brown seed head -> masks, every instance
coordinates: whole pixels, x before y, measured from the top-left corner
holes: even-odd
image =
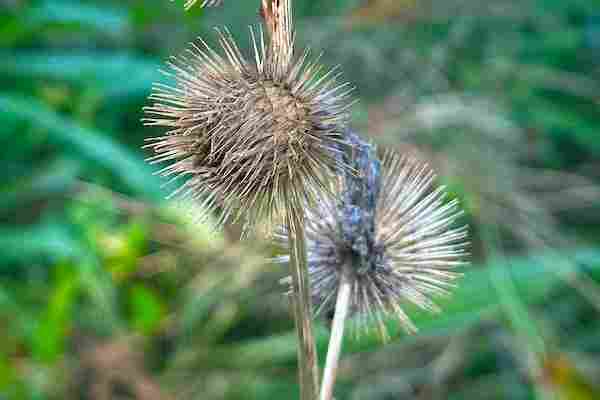
[[[348,116],[350,88],[345,84],[337,86],[334,70],[323,72],[318,60],[310,61],[306,50],[300,57],[294,57],[290,2],[280,1],[276,30],[266,40],[262,31],[249,30],[254,53],[252,62],[244,56],[228,31],[217,31],[222,53],[218,53],[201,40],[181,56],[172,60],[169,74],[177,83],[173,86],[157,84],[151,97],[155,104],[146,108],[146,124],[168,128],[166,135],[151,139],[149,146],[156,154],[152,162],[171,162],[161,173],[172,178],[185,177],[189,179],[175,192],[193,199],[203,198],[208,208],[221,210],[221,221],[241,218],[250,223],[263,218],[278,216],[291,209],[296,210],[316,198],[315,192],[328,187],[328,177],[343,166],[337,156]]]

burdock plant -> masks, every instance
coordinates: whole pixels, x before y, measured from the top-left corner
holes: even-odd
[[[307,49],[299,56],[295,51],[290,0],[262,0],[262,11],[267,31],[250,29],[253,54],[248,59],[239,48],[227,29],[216,30],[221,51],[216,51],[200,38],[181,56],[172,58],[167,74],[175,81],[174,85],[156,84],[150,98],[154,104],[145,108],[147,125],[167,128],[165,135],[150,139],[148,146],[155,154],[151,162],[168,164],[159,174],[172,179],[188,178],[174,193],[185,198],[202,201],[208,211],[220,213],[220,223],[227,221],[243,221],[246,232],[256,221],[267,220],[270,226],[276,217],[283,217],[289,234],[293,290],[292,300],[299,341],[299,367],[302,399],[314,398],[318,390],[318,374],[311,322],[311,304],[304,234],[304,207],[313,205],[322,191],[330,187],[330,177],[345,167],[339,153],[344,150],[344,135],[350,103],[348,84],[338,84],[335,70],[324,71],[316,59],[311,60]],[[217,2],[203,1],[207,5]]]
[[[456,199],[448,201],[444,186],[434,186],[435,173],[426,165],[387,151],[380,160],[374,147],[350,132],[349,137],[354,149],[348,161],[356,171],[345,175],[337,198],[322,199],[318,207],[307,210],[306,229],[309,275],[313,302],[318,312],[334,313],[330,340],[320,395],[320,400],[331,400],[347,315],[354,315],[361,328],[366,328],[374,320],[383,338],[387,336],[384,318],[386,314],[393,314],[408,332],[414,332],[416,328],[402,308],[403,303],[411,303],[422,309],[435,312],[440,311],[430,297],[448,294],[459,274],[455,269],[464,264],[467,256],[467,227],[456,223],[462,213]],[[280,242],[287,243],[289,237],[285,228],[278,235]],[[278,261],[287,262],[290,257],[282,256]]]
[[[220,223],[242,220],[247,232],[257,220],[266,220],[271,227],[277,217],[284,217],[285,222],[277,237],[288,246],[289,254],[279,259],[291,265],[291,296],[299,341],[299,374],[302,400],[314,400],[318,395],[318,371],[311,324],[313,299],[318,312],[333,313],[333,324],[320,396],[321,400],[331,400],[347,315],[352,315],[366,327],[374,319],[382,336],[386,336],[384,315],[393,313],[409,333],[417,330],[401,306],[406,301],[428,311],[439,311],[431,297],[448,294],[459,274],[454,269],[463,264],[467,253],[467,228],[456,224],[461,214],[457,200],[448,200],[444,188],[434,186],[434,173],[424,164],[386,152],[380,160],[373,147],[362,140],[347,127],[351,88],[346,84],[338,85],[335,70],[323,71],[317,60],[310,60],[308,50],[297,56],[294,47],[291,0],[261,0],[266,31],[250,29],[253,57],[245,57],[226,28],[216,31],[221,50],[217,52],[200,39],[184,54],[171,60],[169,73],[176,85],[155,85],[145,124],[168,129],[164,135],[150,139],[148,146],[156,153],[151,162],[169,162],[159,173],[174,180],[181,177],[188,179],[174,192],[185,198],[202,201],[208,211],[220,213]],[[202,6],[217,5],[222,1],[204,0]],[[199,0],[188,0],[187,8]],[[335,184],[331,178],[335,174],[339,178]]]

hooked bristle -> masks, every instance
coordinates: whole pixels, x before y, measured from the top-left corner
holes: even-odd
[[[330,198],[321,200],[318,208],[307,210],[306,221],[307,254],[313,303],[318,313],[330,313],[334,311],[338,287],[342,269],[350,267],[352,284],[350,310],[361,327],[366,328],[370,320],[375,321],[382,337],[387,338],[387,331],[382,316],[392,312],[409,333],[417,329],[401,306],[405,302],[411,303],[424,310],[435,312],[440,311],[431,297],[449,294],[455,279],[461,275],[455,269],[466,264],[468,254],[467,227],[457,223],[462,214],[457,200],[449,200],[445,189],[434,184],[435,174],[428,166],[406,157],[400,157],[392,152],[385,152],[380,162],[376,157],[373,148],[363,142],[362,152],[372,152],[371,164],[377,166],[373,170],[377,173],[381,162],[381,177],[365,171],[359,175],[363,181],[362,198],[367,200],[376,196],[375,203],[346,195],[352,189],[349,180],[357,179],[348,174],[337,199]],[[282,245],[287,245],[287,233],[283,227],[276,237]],[[288,256],[279,257],[279,262],[287,262]],[[377,180],[378,184],[367,183],[368,179]],[[372,220],[373,228],[368,227]]]
[[[338,85],[335,69],[324,73],[317,59],[310,61],[308,49],[299,57],[295,57],[290,2],[282,0],[278,13],[277,24],[266,39],[263,31],[250,29],[253,58],[246,58],[227,29],[217,31],[221,52],[215,51],[201,39],[182,55],[171,60],[169,74],[176,82],[174,86],[156,85],[150,98],[155,103],[145,108],[147,125],[168,128],[166,135],[153,139],[147,146],[155,152],[152,163],[170,163],[159,174],[174,179],[184,176],[188,180],[175,192],[185,198],[203,200],[210,210],[220,210],[220,222],[242,219],[247,223],[282,215],[290,209],[297,210],[316,199],[317,193],[329,187],[329,178],[343,167],[337,155],[344,140],[343,131],[348,119],[351,89],[345,84]]]

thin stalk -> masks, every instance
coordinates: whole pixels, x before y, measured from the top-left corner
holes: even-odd
[[[339,361],[341,355],[342,345],[344,334],[344,327],[350,304],[350,297],[352,285],[346,266],[341,271],[334,317],[331,332],[323,378],[320,395],[320,400],[330,400],[332,399]]]
[[[291,297],[294,317],[299,344],[298,349],[298,361],[300,396],[300,400],[316,400],[319,392],[319,374],[315,341],[312,325],[312,302],[310,294],[310,289],[304,229],[304,215],[302,210],[290,210],[286,213],[289,234],[290,262],[293,290]]]

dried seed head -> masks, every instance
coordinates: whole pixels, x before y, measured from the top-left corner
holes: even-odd
[[[182,176],[189,178],[176,192],[193,199],[203,198],[210,209],[221,211],[221,220],[242,218],[247,222],[278,216],[289,210],[298,210],[308,201],[315,200],[317,192],[328,187],[328,178],[343,165],[336,154],[348,116],[350,87],[336,84],[337,73],[331,70],[324,74],[318,60],[310,61],[306,50],[301,57],[294,57],[290,2],[284,0],[279,2],[276,23],[267,39],[262,31],[249,30],[254,51],[252,62],[245,58],[228,31],[217,31],[222,54],[218,53],[201,40],[183,55],[172,60],[170,74],[176,82],[175,87],[157,84],[150,98],[156,102],[145,109],[147,116],[144,123],[170,129],[165,135],[151,140],[149,146],[156,154],[152,162],[170,162],[161,175],[175,178]]]
[[[468,243],[466,226],[455,226],[462,212],[456,200],[447,201],[444,187],[434,187],[434,173],[426,166],[408,158],[401,157],[386,151],[380,164],[371,146],[363,143],[352,163],[363,173],[358,177],[347,174],[339,199],[324,199],[317,208],[307,209],[306,226],[307,248],[311,289],[317,313],[330,313],[334,310],[339,280],[343,268],[352,278],[351,310],[360,326],[366,327],[368,320],[376,320],[381,335],[385,338],[387,334],[382,318],[383,314],[393,312],[408,332],[417,330],[400,305],[404,302],[409,302],[422,309],[435,312],[440,311],[430,297],[434,295],[447,295],[453,286],[452,281],[460,275],[453,269],[466,263]],[[287,234],[283,228],[277,236],[282,245],[287,245]],[[289,256],[279,257],[279,262],[288,262]]]

